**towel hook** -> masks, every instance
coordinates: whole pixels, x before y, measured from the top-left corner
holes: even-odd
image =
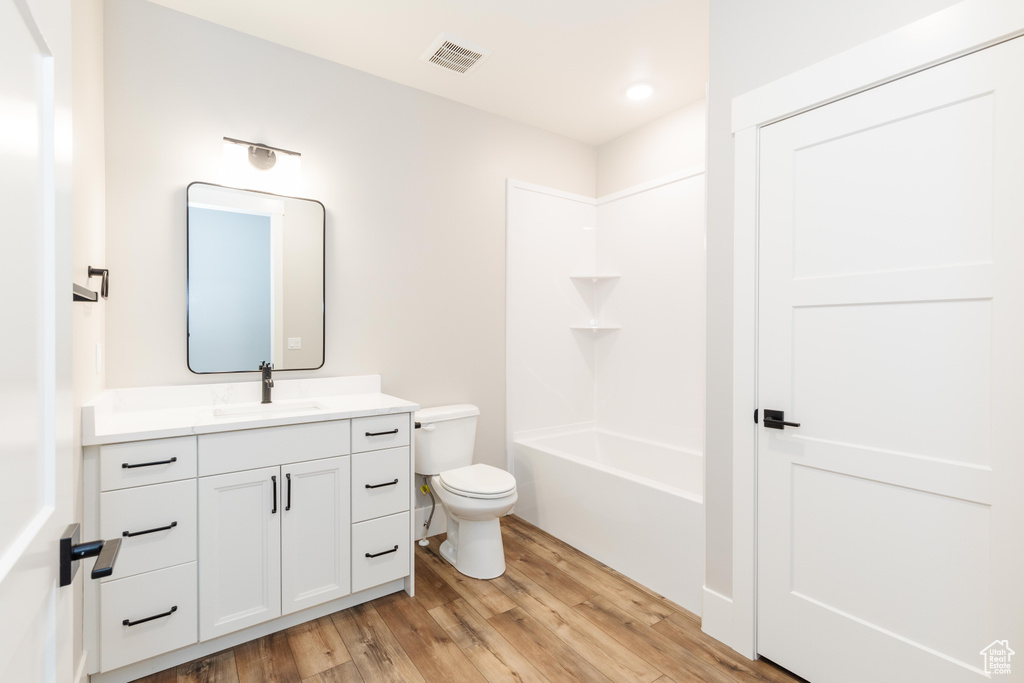
[[[108,298],[109,280],[109,270],[105,268],[96,268],[89,265],[88,272],[89,278],[96,276],[102,277],[100,290],[100,294],[104,299]]]

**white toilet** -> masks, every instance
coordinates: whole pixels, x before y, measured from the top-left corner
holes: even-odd
[[[415,456],[417,473],[429,477],[429,486],[439,500],[447,516],[447,538],[441,545],[441,555],[464,575],[479,579],[496,578],[504,573],[505,565],[499,518],[509,512],[517,501],[516,481],[512,475],[504,470],[482,464],[472,464],[477,420],[479,409],[472,405],[454,405],[422,409],[415,414],[420,427],[416,432]]]

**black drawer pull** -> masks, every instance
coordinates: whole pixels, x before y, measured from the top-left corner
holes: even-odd
[[[132,621],[128,619],[124,619],[122,623],[125,626],[134,626],[169,616],[177,611],[178,607],[175,605],[170,608],[170,610],[164,613],[151,616],[136,621]]]
[[[365,437],[373,437],[377,436],[390,435],[399,433],[399,428],[394,429],[389,431],[379,432],[365,432]]]
[[[370,558],[375,558],[384,555],[396,552],[400,546],[396,545],[391,549],[374,554],[368,553],[365,554],[365,557]]]
[[[366,484],[365,487],[367,489],[373,489],[390,486],[396,485],[399,481],[396,477],[393,481],[374,485]]]
[[[177,461],[177,457],[171,457],[170,459],[166,460],[143,463],[132,464],[126,463],[122,463],[122,468],[127,469],[145,467],[169,464],[173,463]]]
[[[270,514],[277,514],[277,479],[276,475],[271,477],[272,481],[273,489],[272,495],[273,501],[273,506]]]
[[[166,526],[136,532],[124,531],[122,535],[124,537],[134,537],[167,530],[171,529],[177,526],[177,521],[174,521]]]
[[[285,511],[290,511],[291,507],[291,497],[292,487],[291,474],[286,472],[287,492],[287,502],[285,506]]]

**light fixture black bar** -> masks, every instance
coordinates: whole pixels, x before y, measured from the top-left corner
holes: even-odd
[[[289,155],[301,157],[301,153],[267,145],[262,143],[250,142],[225,136],[223,140],[239,145],[248,146],[271,150],[278,152],[284,153]]]

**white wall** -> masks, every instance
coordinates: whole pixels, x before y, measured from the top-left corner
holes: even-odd
[[[622,329],[599,338],[596,362],[596,417],[600,428],[701,453],[703,448],[704,342],[704,176],[699,174],[598,205],[597,219],[598,271],[622,273],[622,278],[609,290],[603,310],[609,320],[621,325]]]
[[[87,281],[88,266],[105,267],[104,154],[103,0],[75,0],[71,5],[72,148],[71,241],[71,278],[76,283],[98,291],[100,282],[97,278]],[[83,519],[83,494],[81,434],[80,422],[81,406],[105,388],[103,369],[106,302],[101,299],[98,303],[76,303],[72,305],[73,468],[74,514],[77,522]],[[84,571],[79,571],[74,586],[75,622],[72,650],[76,667],[83,649],[82,623]],[[97,367],[97,345],[99,349],[99,367]]]
[[[705,155],[705,102],[701,100],[677,110],[646,125],[605,143],[597,148],[597,196],[601,197],[639,185],[645,182],[667,176],[680,170],[703,167]]]
[[[707,528],[706,586],[727,597],[732,595],[731,437],[732,287],[733,147],[730,122],[732,98],[954,4],[958,0],[864,0],[856,3],[818,2],[811,0],[780,0],[766,4],[743,0],[717,0],[711,4],[711,47],[708,112],[708,146],[707,311],[707,414],[705,499]]]
[[[185,186],[195,179],[217,183],[223,176],[222,136],[258,141],[303,153],[301,195],[321,200],[327,208],[327,349],[324,369],[288,376],[382,374],[385,391],[428,405],[471,402],[482,408],[476,459],[496,465],[504,465],[505,377],[504,334],[505,178],[514,177],[592,196],[595,185],[595,148],[137,0],[106,1],[106,86],[107,250],[112,286],[107,315],[107,386],[117,387],[208,382],[210,377],[190,374],[185,363]]]
[[[596,267],[596,210],[592,199],[572,197],[513,186],[509,193],[507,249],[507,285],[508,421],[509,437],[519,432],[593,421],[595,416],[595,340],[591,332],[571,331],[569,325],[586,325],[592,316],[589,284],[571,281],[570,274],[593,272]]]

